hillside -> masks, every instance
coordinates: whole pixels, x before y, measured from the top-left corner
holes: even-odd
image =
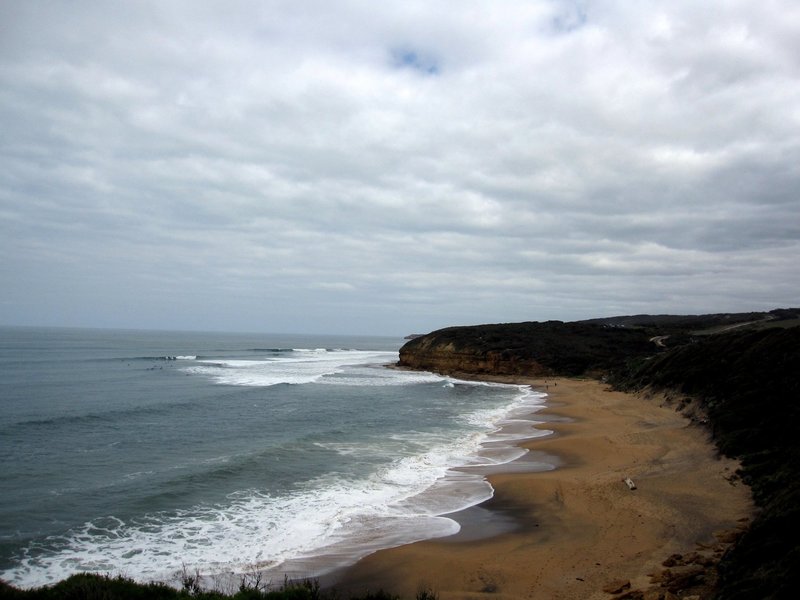
[[[747,533],[721,563],[719,598],[745,599],[794,598],[800,585],[800,545],[788,532],[800,529],[800,446],[797,435],[800,415],[800,327],[783,329],[770,329],[724,333],[712,336],[641,362],[616,378],[615,385],[627,390],[673,390],[697,399],[708,418],[714,439],[721,452],[741,460],[741,476],[750,486],[760,511]]]
[[[400,349],[399,366],[428,370],[447,374],[548,376],[609,375],[625,370],[628,364],[660,353],[668,349],[691,345],[706,336],[721,333],[790,328],[800,324],[800,309],[779,309],[767,312],[697,315],[643,315],[612,317],[573,322],[551,321],[477,325],[444,328],[425,335],[416,335]]]
[[[630,357],[644,357],[654,349],[645,330],[612,327],[591,323],[564,323],[557,320],[543,323],[534,322],[446,328],[411,340],[400,349],[400,366],[449,373],[546,376],[554,374],[579,375],[587,372],[604,371],[613,368]]]
[[[800,444],[797,436],[800,420],[800,309],[780,309],[765,313],[716,314],[693,316],[665,315],[639,315],[566,323],[558,322],[505,324],[447,328],[410,340],[401,350],[399,365],[451,374],[551,376],[601,375],[619,389],[631,391],[665,391],[693,398],[705,414],[715,442],[723,454],[742,460],[741,476],[751,487],[760,512],[745,535],[720,563],[719,599],[794,598],[800,585],[800,544],[788,532],[800,528]]]

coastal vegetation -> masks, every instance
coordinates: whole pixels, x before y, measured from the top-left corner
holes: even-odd
[[[651,315],[626,316],[571,323],[556,322],[507,324],[449,328],[409,341],[400,352],[400,365],[452,374],[518,374],[582,376],[599,376],[620,390],[674,397],[676,406],[709,431],[720,452],[741,462],[740,478],[750,486],[759,511],[751,525],[716,567],[716,599],[794,598],[800,582],[800,544],[790,533],[800,527],[800,446],[797,435],[800,418],[800,309],[780,309],[765,313],[719,314],[695,316]]]
[[[778,309],[764,313],[715,314],[694,316],[660,315],[642,315],[604,318],[573,322],[550,321],[477,325],[444,328],[410,340],[400,350],[400,366],[418,369],[427,369],[448,374],[549,376],[589,376],[606,377],[626,370],[629,366],[669,349],[683,347],[715,334],[791,328],[800,324],[800,309]]]
[[[0,597],[4,600],[208,600],[342,600],[334,590],[321,590],[318,581],[309,579],[297,580],[286,580],[278,587],[262,581],[258,575],[246,575],[241,578],[238,590],[229,592],[204,589],[201,574],[183,575],[181,590],[163,583],[140,583],[126,577],[87,573],[80,573],[72,576],[52,586],[45,586],[28,590],[22,590],[0,582]],[[398,600],[397,596],[378,590],[348,600]],[[435,600],[435,594],[425,589],[417,595],[417,600]]]
[[[641,362],[618,376],[615,382],[618,387],[630,390],[650,389],[675,391],[698,402],[719,449],[723,454],[740,459],[742,479],[750,486],[759,511],[748,530],[719,565],[720,581],[719,598],[793,598],[800,583],[800,543],[787,532],[800,530],[800,445],[797,437],[800,418],[800,326],[786,329],[761,329],[725,333],[708,337]]]
[[[558,321],[548,321],[446,328],[409,341],[400,349],[400,366],[430,370],[453,374],[462,373],[470,375],[519,375],[531,376],[600,374],[633,357],[643,357],[652,352],[652,345],[641,331],[595,323],[565,323]]]

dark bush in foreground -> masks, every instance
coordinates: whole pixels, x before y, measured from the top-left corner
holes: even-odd
[[[239,590],[231,595],[216,591],[204,591],[197,585],[197,580],[184,578],[182,591],[160,583],[138,583],[128,578],[84,573],[74,575],[54,585],[27,590],[21,590],[0,581],[0,600],[189,600],[342,600],[334,590],[323,591],[316,580],[285,581],[280,587],[273,588],[249,577],[243,577]],[[380,590],[348,600],[400,600],[396,596]],[[436,595],[428,589],[420,600],[435,600]]]
[[[74,575],[52,586],[37,588],[29,590],[20,590],[4,584],[0,591],[0,598],[27,600],[93,600],[140,599],[170,600],[189,597],[188,592],[181,592],[163,584],[141,584],[123,577],[112,577],[85,573]],[[220,596],[209,595],[201,597],[210,598],[216,598]]]

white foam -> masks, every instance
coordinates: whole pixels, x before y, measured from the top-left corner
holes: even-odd
[[[352,561],[377,548],[457,532],[459,526],[448,519],[437,519],[428,511],[411,511],[403,502],[435,481],[445,463],[425,467],[426,460],[403,459],[395,466],[366,479],[352,481],[332,478],[324,482],[309,482],[306,488],[284,497],[273,497],[250,491],[232,495],[229,504],[147,516],[139,521],[126,523],[114,517],[88,523],[64,540],[60,551],[35,558],[31,556],[23,559],[19,567],[2,575],[11,583],[25,587],[53,583],[79,571],[120,571],[138,580],[172,581],[184,565],[191,570],[197,568],[205,574],[247,572],[257,565],[260,570],[283,572],[285,562],[324,555],[346,556]]]
[[[283,384],[302,384],[318,382],[326,376],[334,375],[341,372],[348,367],[367,363],[390,362],[397,359],[397,352],[387,352],[346,350],[328,351],[324,349],[295,350],[285,356],[271,357],[260,360],[200,360],[198,365],[185,368],[187,373],[211,377],[217,384],[262,387]]]
[[[445,377],[433,373],[401,370],[385,368],[385,364],[392,361],[383,360],[378,363],[349,366],[348,368],[332,376],[327,376],[320,379],[318,383],[328,385],[373,386],[403,386],[414,385],[444,381]]]
[[[19,567],[1,574],[8,582],[25,587],[52,583],[79,571],[119,572],[141,581],[156,580],[174,582],[184,566],[192,572],[195,568],[208,575],[250,572],[255,568],[271,575],[313,576],[354,561],[378,549],[458,532],[458,523],[444,516],[487,500],[494,492],[481,473],[481,467],[494,467],[520,458],[526,452],[514,443],[541,433],[520,417],[538,409],[544,398],[526,386],[511,386],[518,390],[512,401],[503,407],[477,409],[462,418],[470,431],[406,432],[380,440],[380,451],[387,453],[394,447],[420,450],[397,458],[360,480],[331,474],[299,485],[280,498],[251,490],[230,495],[227,503],[149,515],[129,523],[110,517],[87,524],[63,539],[58,551],[23,557]],[[446,380],[437,375],[358,366],[342,376],[326,378],[325,373],[342,371],[347,365],[361,365],[369,359],[386,362],[394,353],[380,353],[312,351],[309,356],[255,361],[229,360],[188,367],[187,372],[209,375],[221,384],[252,385],[341,379],[363,385],[402,385]],[[317,445],[345,455],[370,453],[369,443],[321,443]],[[462,385],[498,385],[450,380]],[[279,363],[280,378],[275,375],[274,363]]]

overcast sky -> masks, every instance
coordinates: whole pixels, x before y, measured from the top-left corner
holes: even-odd
[[[117,2],[4,0],[0,5],[0,324],[49,325],[312,333],[407,334],[456,324],[580,318],[639,313],[692,313],[763,310],[800,304],[800,4],[796,0],[526,1],[187,1]]]

